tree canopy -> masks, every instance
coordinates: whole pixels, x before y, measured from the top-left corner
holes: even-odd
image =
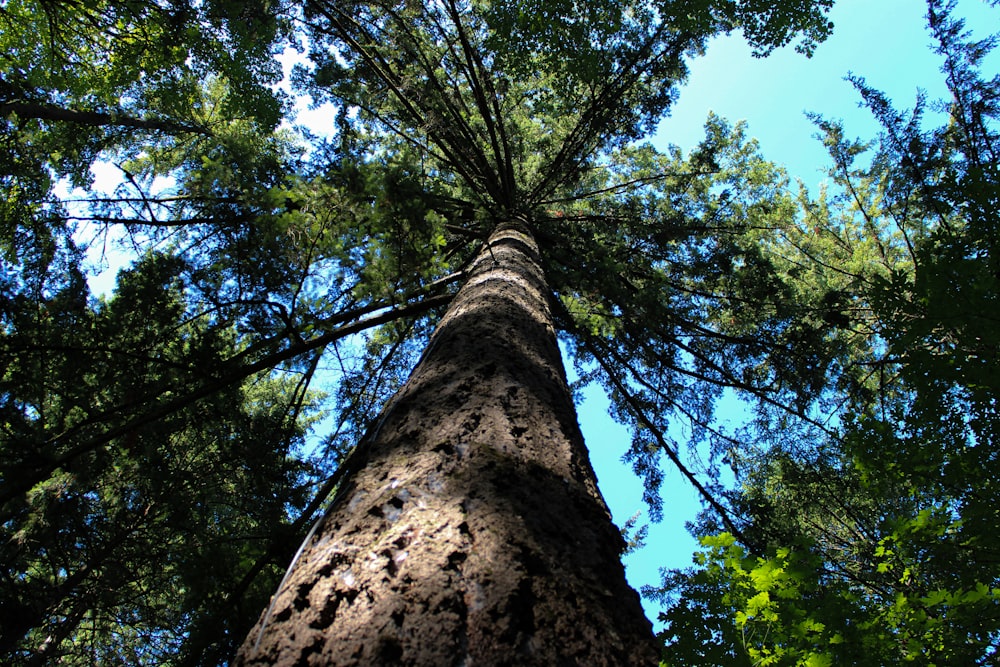
[[[885,130],[876,142],[849,141],[841,124],[817,118],[831,156],[830,185],[817,200],[801,194],[799,225],[784,229],[772,250],[792,285],[827,284],[830,310],[817,324],[850,345],[860,375],[827,375],[829,398],[815,423],[796,426],[763,411],[743,435],[753,445],[732,453],[736,485],[728,492],[730,519],[706,512],[696,529],[704,547],[692,569],[668,573],[656,594],[668,603],[664,614],[667,664],[993,664],[1000,634],[1000,587],[992,528],[996,523],[996,304],[999,274],[996,270],[997,118],[1000,78],[987,76],[982,67],[997,38],[973,39],[949,2],[929,2],[927,18],[951,98],[933,103],[921,96],[915,108],[904,113],[859,77],[852,79],[861,97]]]
[[[930,0],[928,14],[953,98],[941,106],[948,122],[928,129],[924,102],[907,116],[858,78],[856,87],[886,129],[879,144],[849,141],[838,123],[817,119],[831,153],[831,186],[817,196],[792,191],[782,168],[765,161],[744,128],[711,116],[703,142],[689,154],[655,148],[644,139],[676,97],[691,60],[714,35],[740,30],[759,56],[787,43],[808,54],[830,31],[829,0],[659,0],[655,2],[458,2],[139,2],[8,2],[1,8],[2,246],[0,508],[3,518],[0,649],[10,664],[220,664],[228,661],[343,472],[338,465],[409,371],[471,260],[496,222],[515,215],[529,221],[539,244],[559,327],[583,382],[600,382],[611,398],[613,416],[633,429],[627,457],[643,480],[654,519],[662,510],[658,489],[665,465],[680,466],[707,504],[697,530],[706,548],[693,570],[670,573],[663,586],[666,664],[892,664],[925,655],[938,662],[986,663],[997,642],[996,493],[996,335],[997,81],[980,70],[993,41],[969,42],[949,2]],[[335,105],[329,140],[290,127],[291,102],[276,88],[286,47],[303,56],[292,77],[296,93]],[[91,296],[86,279],[102,248],[116,246],[135,258],[109,295]],[[740,395],[754,407],[754,418],[738,434],[722,430],[714,412],[721,396]],[[96,191],[91,168],[100,160],[121,174],[114,192]],[[688,465],[686,451],[706,444],[713,454],[707,476]],[[304,446],[311,426],[324,417],[316,446]]]

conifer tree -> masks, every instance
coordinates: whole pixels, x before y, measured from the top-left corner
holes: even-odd
[[[608,387],[616,414],[636,431],[630,455],[656,510],[661,455],[681,463],[667,425],[680,417],[709,437],[713,404],[722,387],[740,387],[792,411],[817,391],[829,358],[821,333],[802,324],[819,306],[784,292],[773,263],[758,249],[758,231],[789,210],[775,185],[782,178],[738,131],[713,118],[701,148],[687,157],[638,144],[674,99],[687,67],[714,34],[740,29],[761,54],[797,38],[806,53],[829,32],[827,0],[618,3],[326,3],[246,5],[221,1],[202,3],[8,3],[0,12],[6,57],[0,98],[6,153],[4,216],[3,404],[3,595],[12,601],[1,642],[9,662],[216,664],[227,661],[259,608],[264,610],[241,655],[246,661],[343,650],[334,633],[377,611],[376,633],[354,648],[358,659],[433,665],[440,651],[503,662],[626,664],[656,661],[648,626],[615,558],[623,543],[607,517],[579,438],[553,336],[562,332],[588,377]],[[336,105],[336,135],[303,148],[278,125],[283,99],[266,85],[277,80],[273,51],[307,37],[309,61],[292,76],[301,91]],[[86,296],[83,234],[128,243],[136,261],[104,301]],[[317,395],[308,388],[323,365],[337,365],[333,432],[312,459],[298,448]],[[115,192],[58,197],[56,182],[87,188],[96,158],[110,159],[122,177]],[[462,369],[479,384],[441,387],[438,404],[420,384],[447,383],[454,357],[481,354]],[[451,551],[434,542],[431,523],[409,522],[430,506]],[[448,400],[470,412],[461,422],[435,417]],[[495,313],[477,321],[462,308]],[[413,597],[389,592],[403,582]],[[335,537],[356,528],[357,542]],[[435,436],[451,425],[460,436]]]

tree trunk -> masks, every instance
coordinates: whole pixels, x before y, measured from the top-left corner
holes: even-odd
[[[623,542],[599,493],[569,393],[548,306],[548,290],[532,236],[526,225],[514,221],[497,227],[406,384],[386,407],[378,425],[347,463],[352,469],[324,520],[308,540],[271,604],[242,646],[235,665],[397,665],[470,667],[474,665],[655,665],[658,661],[654,638],[635,591],[628,586],[620,560]]]

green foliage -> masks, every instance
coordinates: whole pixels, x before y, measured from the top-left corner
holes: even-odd
[[[564,203],[573,206],[539,227],[553,238],[546,248],[548,276],[565,307],[561,325],[575,335],[574,345],[582,375],[595,373],[610,393],[615,417],[635,426],[633,445],[626,456],[646,482],[646,498],[658,512],[657,488],[662,476],[659,459],[667,455],[676,464],[682,445],[672,423],[689,424],[685,446],[707,442],[720,453],[732,450],[735,443],[713,425],[714,408],[726,387],[759,396],[764,404],[793,417],[825,392],[827,379],[840,375],[846,383],[855,370],[849,357],[855,353],[827,321],[840,313],[837,297],[840,281],[807,289],[790,271],[787,260],[771,250],[785,234],[795,234],[795,200],[787,194],[785,173],[762,158],[742,127],[733,128],[714,116],[706,126],[707,138],[691,156],[662,155],[645,145],[615,155],[606,169],[611,185],[586,183]]]
[[[219,370],[233,342],[233,331],[189,318],[177,278],[179,259],[154,254],[120,277],[115,294],[103,304],[88,303],[86,288],[79,281],[28,308],[9,308],[4,319],[4,357],[14,360],[6,366],[2,384],[4,524],[2,594],[4,599],[3,644],[10,665],[37,659],[83,664],[93,660],[160,664],[180,649],[225,655],[268,594],[269,587],[257,582],[248,606],[220,595],[236,587],[245,566],[263,555],[290,508],[304,503],[300,482],[307,469],[287,455],[301,442],[304,424],[296,421],[292,407],[304,398],[294,385],[265,377],[234,385],[208,400],[194,401],[154,423],[128,417],[147,407],[149,398],[180,391]],[[184,645],[185,636],[210,622],[213,648]],[[107,428],[114,423],[107,439],[93,439]]]
[[[737,655],[751,664],[994,664],[1000,631],[1000,573],[995,543],[998,415],[996,411],[998,330],[994,316],[1000,285],[996,261],[996,196],[1000,189],[996,159],[1000,141],[996,129],[1000,80],[983,78],[980,69],[996,38],[970,42],[950,3],[930,1],[928,18],[952,99],[933,108],[946,114],[946,124],[925,130],[923,99],[908,116],[895,110],[889,100],[857,78],[854,83],[885,130],[870,164],[858,165],[868,146],[845,140],[839,125],[817,119],[834,163],[831,189],[814,201],[802,196],[800,220],[813,231],[790,229],[768,246],[799,291],[817,291],[831,310],[820,317],[843,342],[847,361],[865,372],[828,374],[827,428],[796,427],[788,437],[788,421],[762,410],[749,433],[758,443],[734,456],[738,486],[729,493],[730,522],[706,514],[697,529],[705,547],[693,569],[669,574],[656,594],[665,601],[667,664],[696,664],[687,638],[699,612],[705,612],[714,631],[707,639],[715,656]],[[733,523],[740,528],[740,542],[721,530]]]
[[[463,268],[499,219],[516,214],[539,236],[552,289],[565,307],[557,322],[574,339],[584,371],[609,387],[618,417],[635,427],[632,462],[646,479],[655,518],[661,454],[677,460],[677,443],[665,439],[670,418],[687,419],[700,439],[730,445],[712,425],[713,404],[724,387],[757,392],[773,404],[804,405],[826,390],[821,378],[850,355],[835,328],[851,297],[840,282],[806,290],[768,246],[768,231],[794,216],[781,171],[764,161],[742,130],[711,118],[705,143],[690,157],[634,144],[667,110],[687,72],[686,63],[715,34],[740,29],[761,54],[798,38],[806,52],[828,32],[829,0],[560,3],[408,2],[305,3],[137,2],[6,2],[1,9],[0,240],[5,269],[0,280],[0,413],[0,543],[3,659],[10,663],[220,664],[226,663],[333,484],[330,475],[413,365]],[[311,58],[295,75],[298,91],[337,105],[333,138],[302,148],[300,135],[278,126],[287,110],[272,88],[282,70],[273,54],[301,39]],[[110,295],[91,298],[85,285],[96,248],[118,242],[134,261]],[[310,385],[325,371],[331,382],[333,430],[312,459],[302,448],[319,395]],[[96,192],[91,169],[100,160],[121,174],[113,192]]]
[[[383,135],[382,150],[401,140],[419,151],[437,174],[466,188],[462,196],[495,216],[525,214],[566,186],[572,187],[599,152],[620,148],[650,130],[676,95],[676,87],[686,76],[685,58],[701,52],[707,38],[729,29],[743,28],[756,46],[765,51],[802,33],[810,40],[821,39],[829,29],[823,17],[831,2],[806,0],[780,11],[755,3],[713,1],[653,3],[463,2],[452,0],[443,4],[314,2],[307,7],[313,69],[298,71],[299,85],[313,96],[341,103],[344,124],[361,125]]]

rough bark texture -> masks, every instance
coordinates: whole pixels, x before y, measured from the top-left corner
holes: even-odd
[[[384,412],[382,422],[348,462],[355,469],[321,525],[305,546],[273,602],[247,638],[236,665],[403,665],[469,667],[483,665],[656,665],[657,655],[652,632],[636,593],[627,585],[618,554],[623,544],[597,488],[568,390],[547,302],[548,292],[529,230],[517,222],[500,226],[436,331],[418,367]]]

